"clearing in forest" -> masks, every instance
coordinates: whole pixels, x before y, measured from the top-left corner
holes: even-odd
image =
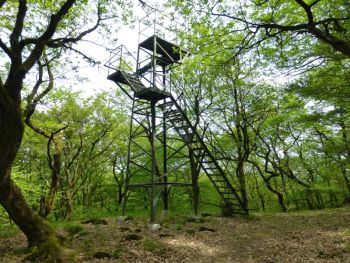
[[[350,262],[350,207],[344,208],[315,211],[272,214],[258,214],[247,220],[243,219],[218,217],[213,215],[204,217],[202,222],[193,222],[182,216],[172,216],[162,221],[162,230],[154,232],[147,230],[145,219],[134,219],[119,223],[113,218],[65,223],[58,226],[58,230],[66,236],[66,245],[77,252],[77,262]],[[0,262],[20,262],[30,253],[25,249],[26,243],[24,235],[17,231],[8,229],[0,234]]]

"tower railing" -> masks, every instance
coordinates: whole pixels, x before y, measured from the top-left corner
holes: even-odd
[[[109,59],[108,60],[104,65],[108,70],[108,75],[109,75],[117,70],[122,70],[129,73],[133,73],[135,67],[137,62],[137,60],[133,54],[133,53],[128,50],[124,45],[121,45],[116,48],[110,51]]]

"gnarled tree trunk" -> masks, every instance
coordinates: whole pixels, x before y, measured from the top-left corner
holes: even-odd
[[[0,152],[1,156],[0,161],[0,203],[8,213],[10,217],[23,232],[27,238],[29,247],[37,246],[39,249],[45,247],[46,253],[54,254],[56,255],[61,253],[61,249],[59,240],[54,229],[33,211],[24,199],[20,189],[11,178],[11,169],[22,140],[24,129],[23,123],[21,117],[21,110],[19,101],[14,101],[5,91],[4,86],[0,86]]]

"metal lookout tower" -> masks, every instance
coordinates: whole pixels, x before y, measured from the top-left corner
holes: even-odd
[[[160,226],[156,222],[157,205],[158,195],[162,197],[164,210],[168,211],[169,201],[169,188],[175,186],[192,186],[191,182],[186,181],[186,176],[181,175],[189,162],[187,148],[189,144],[195,155],[200,158],[200,165],[202,169],[209,178],[224,201],[233,207],[233,212],[239,214],[247,214],[247,209],[242,206],[242,201],[239,193],[226,175],[226,171],[222,168],[225,164],[222,152],[213,140],[209,129],[194,127],[187,116],[182,83],[171,73],[181,66],[181,60],[190,54],[177,43],[176,38],[169,41],[164,39],[168,37],[161,33],[167,30],[158,25],[156,17],[157,11],[139,20],[139,41],[136,59],[123,45],[112,51],[108,65],[109,71],[108,79],[116,83],[132,102],[132,107],[130,127],[130,135],[128,147],[127,174],[128,180],[132,178],[150,178],[145,182],[127,182],[128,189],[137,188],[146,188],[150,190],[151,204],[150,229],[156,229]],[[150,22],[150,15],[154,16]],[[125,204],[122,212],[125,213]]]

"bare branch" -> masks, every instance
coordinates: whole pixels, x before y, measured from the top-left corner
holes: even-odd
[[[310,4],[310,8],[311,8],[315,5],[321,1],[322,0],[315,0],[314,2]]]
[[[64,46],[64,47],[75,52],[81,56],[89,63],[95,65],[99,63],[99,62],[95,60],[91,57],[88,56],[82,52],[72,47],[65,45]]]
[[[79,147],[77,151],[72,158],[68,164],[67,163],[67,168],[66,168],[67,170],[70,169],[70,168],[79,155],[82,149],[83,145],[83,141],[81,133],[79,133],[80,143]]]
[[[106,147],[101,150],[101,151],[97,153],[93,156],[88,159],[91,160],[92,160],[97,157],[101,155],[108,150],[115,140],[116,138],[115,136],[106,146]]]
[[[50,64],[45,54],[44,53],[45,66],[46,64],[47,71],[49,78],[49,82],[47,88],[42,91],[41,93],[36,96],[33,102],[35,105],[46,95],[53,89],[54,85],[54,78],[53,73],[52,73]]]
[[[47,70],[49,77],[49,83],[47,87],[40,94],[36,95],[39,88],[42,85],[43,81],[42,76],[43,78],[43,66],[40,61],[38,61],[38,65],[39,73],[38,79],[31,92],[28,96],[26,100],[27,100],[27,104],[25,114],[25,122],[31,129],[45,137],[48,138],[50,137],[47,132],[46,132],[40,128],[34,126],[30,119],[34,112],[38,103],[47,93],[53,89],[54,83],[54,79],[53,74],[52,74],[50,65],[47,60],[46,56],[44,57]]]
[[[89,158],[91,158],[93,152],[95,147],[100,140],[108,133],[109,129],[108,127],[104,127],[106,128],[104,129],[103,130],[99,135],[92,143],[91,145],[92,145],[89,152]]]
[[[0,37],[0,48],[8,55],[11,60],[13,59],[13,56],[11,51],[7,46],[2,40]]]
[[[313,18],[313,14],[311,10],[311,6],[310,6],[302,0],[295,0],[305,11],[307,15],[308,19],[308,23],[309,25],[313,25],[314,20]]]
[[[72,47],[68,47],[67,44],[71,43],[75,43],[83,39],[83,37],[96,30],[104,19],[104,18],[101,17],[101,13],[100,8],[98,8],[97,17],[98,17],[96,23],[90,28],[78,34],[78,36],[74,37],[68,37],[68,36],[49,40],[44,44],[47,46],[52,48],[56,48],[65,47],[70,49],[74,49]],[[40,38],[26,38],[21,41],[21,45],[24,46],[31,44],[38,44],[40,40]]]
[[[51,18],[49,24],[43,34],[38,38],[34,48],[31,53],[28,57],[24,62],[22,67],[25,72],[28,72],[29,70],[36,62],[41,55],[46,45],[50,40],[56,31],[58,25],[69,11],[70,9],[76,1],[77,0],[67,0],[61,7],[57,13],[53,15],[51,15]]]
[[[245,25],[240,29],[236,29],[232,31],[246,32],[241,44],[241,45],[235,53],[233,57],[234,58],[241,53],[254,47],[258,47],[262,42],[268,39],[281,36],[284,32],[295,32],[298,34],[302,34],[307,33],[314,36],[319,40],[329,45],[335,50],[340,52],[350,58],[350,44],[348,40],[336,34],[332,34],[329,29],[329,24],[332,23],[336,31],[342,33],[347,30],[342,26],[341,22],[348,21],[350,17],[340,17],[336,18],[330,17],[318,21],[314,21],[314,16],[311,8],[320,2],[320,0],[315,0],[309,6],[305,0],[293,0],[303,8],[306,13],[308,19],[308,23],[303,23],[291,25],[278,24],[275,22],[263,23],[250,21],[242,15],[230,15],[226,13],[216,13],[213,9],[210,11],[213,16],[222,17],[237,21]],[[259,31],[265,34],[261,36],[257,34]],[[323,30],[317,27],[319,26],[324,26]],[[255,39],[258,35],[259,39]]]
[[[16,48],[19,42],[19,39],[22,33],[23,27],[27,9],[27,1],[25,0],[19,0],[19,4],[18,9],[16,20],[14,28],[10,36],[10,40],[11,46],[12,48]]]
[[[27,102],[26,109],[25,113],[26,121],[29,121],[29,119],[34,112],[35,110],[36,105],[33,102],[38,90],[40,86],[43,82],[43,66],[40,61],[37,62],[38,66],[38,78],[31,92],[27,97],[26,100]]]

